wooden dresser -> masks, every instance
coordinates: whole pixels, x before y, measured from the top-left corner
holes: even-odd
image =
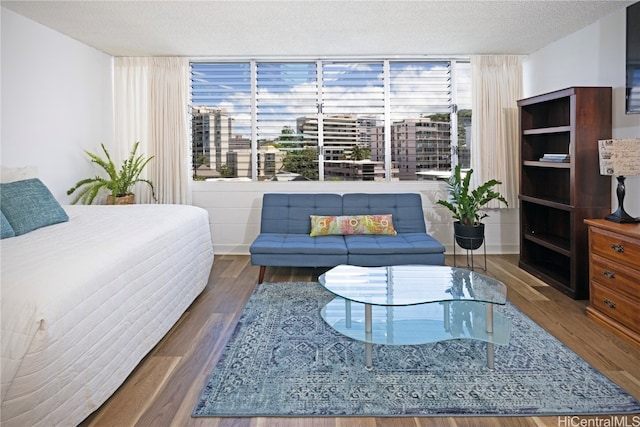
[[[630,341],[640,346],[640,223],[632,224],[620,224],[602,219],[587,219],[589,241],[590,303],[586,310],[586,315],[601,324]]]

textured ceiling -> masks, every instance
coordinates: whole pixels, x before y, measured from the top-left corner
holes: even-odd
[[[633,1],[532,1],[528,0],[512,1],[355,1],[131,1],[1,1],[2,6],[35,21],[114,56],[256,56],[425,55],[528,54],[635,2]]]

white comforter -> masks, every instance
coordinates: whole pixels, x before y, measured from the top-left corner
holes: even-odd
[[[97,408],[116,390],[140,361],[170,329],[206,285],[213,260],[213,251],[207,211],[196,207],[177,205],[133,205],[129,206],[65,206],[69,222],[42,228],[22,236],[1,240],[1,422],[3,426],[76,425]]]

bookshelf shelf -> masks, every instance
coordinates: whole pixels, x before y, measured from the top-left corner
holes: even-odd
[[[548,162],[537,160],[533,161],[523,161],[523,166],[535,167],[548,168],[553,168],[570,169],[571,167],[570,162]]]

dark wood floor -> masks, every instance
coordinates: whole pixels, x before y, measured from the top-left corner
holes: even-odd
[[[294,426],[338,427],[345,426],[363,427],[450,426],[537,426],[582,425],[588,424],[569,424],[570,420],[553,417],[358,418],[192,418],[191,413],[196,401],[256,283],[258,268],[250,265],[249,256],[216,256],[208,286],[170,332],[143,361],[111,399],[84,422],[81,426],[223,426],[227,427]],[[513,304],[576,352],[591,364],[640,400],[640,349],[609,332],[585,316],[586,301],[574,301],[517,267],[517,255],[489,255],[487,274],[496,277],[508,286],[508,298]],[[314,281],[322,270],[291,268],[268,268],[264,281]],[[626,417],[600,416],[587,425],[604,425],[608,421],[613,425],[640,425],[640,418]],[[572,422],[587,422],[587,417]],[[452,266],[452,258],[448,256],[447,263]]]

